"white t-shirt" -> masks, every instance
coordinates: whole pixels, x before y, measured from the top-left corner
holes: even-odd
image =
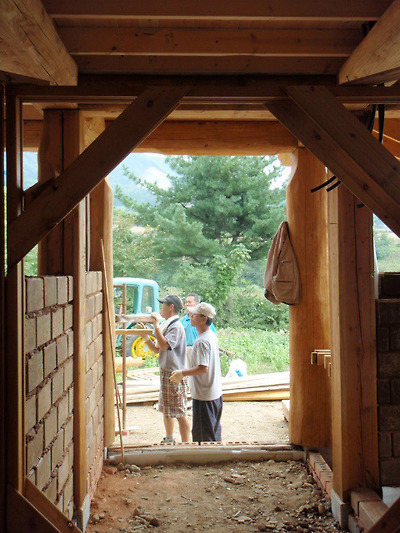
[[[203,365],[208,367],[208,372],[204,374],[189,377],[191,394],[193,399],[204,401],[210,401],[219,398],[222,394],[221,371],[217,336],[209,329],[198,335],[193,346],[191,357],[191,366],[195,367],[199,365]]]
[[[181,370],[185,368],[186,355],[186,340],[184,328],[178,320],[168,327],[164,335],[170,347],[168,350],[160,350],[159,355],[159,367],[167,371]]]

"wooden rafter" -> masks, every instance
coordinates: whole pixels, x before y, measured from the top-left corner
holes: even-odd
[[[363,40],[354,51],[342,67],[339,73],[339,83],[362,83],[369,84],[389,82],[394,81],[400,78],[400,0],[395,0]]]
[[[0,63],[0,70],[48,81],[53,84],[64,85],[73,85],[77,83],[77,67],[58,35],[51,20],[44,10],[40,0],[30,0],[28,4],[22,0],[2,0],[0,11],[0,39],[2,46],[2,51]],[[8,47],[8,53],[4,53],[4,46]]]
[[[8,234],[8,256],[10,265],[16,264],[54,227],[138,144],[149,135],[179,102],[182,96],[187,92],[188,87],[150,87],[142,94],[62,173],[60,177],[47,181],[36,197],[22,213],[10,223]],[[40,219],[36,214],[41,213]]]
[[[293,102],[272,103],[267,105],[271,112],[352,191],[354,195],[369,207],[387,225],[398,235],[400,235],[400,164],[368,131],[353,115],[337,102],[328,89],[321,87],[289,87],[285,89]]]

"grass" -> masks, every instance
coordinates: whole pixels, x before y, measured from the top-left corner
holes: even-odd
[[[289,369],[289,337],[287,333],[250,329],[235,331],[228,329],[218,329],[218,333],[219,347],[235,354],[246,363],[248,375],[285,371]],[[235,357],[220,353],[222,375],[225,376],[228,372],[230,363]],[[146,358],[143,363],[143,368],[158,366],[158,360],[156,356]],[[122,374],[117,374],[117,379],[122,379]]]

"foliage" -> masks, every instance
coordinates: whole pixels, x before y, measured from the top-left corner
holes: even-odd
[[[233,330],[229,329],[218,329],[217,333],[220,347],[235,354],[246,363],[248,375],[254,374],[285,371],[289,369],[289,337],[287,333],[281,332],[262,331],[254,329]],[[221,353],[221,368],[223,376],[227,374],[231,361],[236,358]]]
[[[38,272],[38,246],[36,246],[25,256],[24,261],[24,272],[26,276],[37,276]]]
[[[400,269],[400,239],[394,234],[388,231],[382,230],[384,231],[376,231],[374,236],[375,240],[376,253],[379,271],[384,272],[398,272]]]

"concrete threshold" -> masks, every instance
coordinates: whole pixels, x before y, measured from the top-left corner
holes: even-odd
[[[129,449],[124,450],[125,464],[134,464],[140,466],[148,466],[162,464],[187,463],[196,464],[204,464],[237,461],[265,461],[270,460],[279,461],[287,461],[292,460],[306,462],[306,456],[303,449],[289,445],[254,445],[250,444],[230,445],[225,445],[217,443],[203,443],[200,445],[196,444],[168,445],[153,445],[148,447]],[[108,458],[111,464],[117,465],[122,462],[122,457],[120,453],[110,453]]]

